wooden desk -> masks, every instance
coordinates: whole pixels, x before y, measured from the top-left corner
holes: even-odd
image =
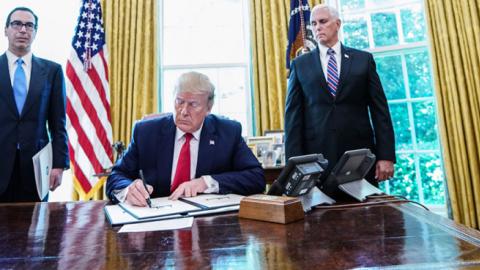
[[[463,227],[412,205],[390,205],[334,210],[315,210],[303,220],[286,225],[239,219],[235,213],[225,215],[196,218],[192,229],[139,233],[117,234],[118,228],[112,228],[105,219],[103,210],[104,200],[95,202],[0,205],[0,269],[148,269],[153,268],[198,269],[339,269],[358,267],[384,269],[388,266],[399,266],[403,269],[416,269],[475,268],[480,267],[480,232]]]

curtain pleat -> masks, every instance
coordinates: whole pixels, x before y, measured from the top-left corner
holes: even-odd
[[[265,130],[276,130],[284,128],[284,120],[286,89],[287,85],[286,55],[288,24],[290,17],[290,0],[250,0],[251,38],[251,43],[253,58],[252,62],[253,86],[253,95],[255,118],[255,129],[257,135],[262,135]],[[322,1],[314,0],[309,2],[311,8]]]
[[[450,206],[454,220],[473,228],[479,229],[480,209],[480,156],[479,152],[480,142],[480,80],[479,76],[480,54],[480,25],[479,10],[480,6],[478,0],[446,0],[442,1],[426,0],[427,19],[429,27],[433,60],[436,95],[440,122],[440,130]]]
[[[128,0],[122,1],[104,0],[102,1],[107,41],[107,47],[110,53],[109,58],[109,73],[111,100],[112,120],[113,135],[114,141],[123,141],[127,146],[130,140],[131,132],[134,122],[147,114],[157,112],[158,99],[157,30],[157,19],[158,1],[150,0]]]

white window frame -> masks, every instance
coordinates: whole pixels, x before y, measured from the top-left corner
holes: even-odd
[[[414,124],[413,102],[432,101],[437,109],[435,91],[431,97],[412,98],[411,95],[407,70],[406,64],[405,55],[419,51],[425,50],[428,52],[430,59],[432,58],[429,46],[428,35],[425,41],[409,43],[404,42],[403,30],[400,15],[400,9],[414,4],[420,4],[425,13],[424,2],[419,0],[410,0],[400,4],[392,2],[388,3],[380,8],[369,7],[362,9],[357,9],[346,12],[347,14],[365,18],[367,22],[370,48],[364,49],[377,56],[382,56],[397,55],[401,57],[402,65],[403,77],[406,93],[406,99],[387,100],[389,104],[406,104],[408,108],[410,129],[413,149],[405,150],[396,150],[396,154],[413,154],[415,161],[415,180],[418,192],[419,202],[423,204],[425,203],[424,195],[420,170],[420,154],[438,154],[441,160],[441,166],[444,173],[444,179],[446,178],[443,159],[443,153],[441,150],[441,144],[439,131],[437,129],[437,137],[440,145],[438,149],[428,150],[419,150],[417,144],[417,137]],[[399,44],[390,46],[375,47],[373,36],[371,17],[370,14],[380,12],[395,12],[397,19],[397,29],[399,36]],[[427,205],[432,209],[439,214],[446,215],[446,205]],[[339,6],[340,0],[327,0],[328,4],[336,7],[339,11],[341,17],[343,16]],[[390,194],[390,186],[387,180],[385,186],[386,192]],[[438,126],[438,110],[436,109],[435,120]],[[447,203],[447,198],[445,195],[445,204]],[[343,40],[341,31],[340,33],[341,40]],[[430,65],[430,70],[433,70]]]
[[[164,50],[164,38],[163,34],[164,18],[163,14],[164,10],[164,0],[160,0],[159,5],[159,25],[158,29],[159,45],[158,61],[159,65],[159,87],[158,92],[159,96],[158,101],[158,107],[159,111],[163,110],[162,101],[166,91],[173,91],[173,89],[163,89],[164,74],[167,71],[183,69],[189,69],[194,70],[208,68],[214,68],[218,69],[223,68],[240,68],[244,70],[245,100],[245,106],[247,106],[247,126],[241,126],[245,134],[249,136],[253,135],[254,129],[254,122],[252,102],[253,97],[251,73],[251,53],[249,23],[248,0],[241,0],[243,8],[244,23],[243,24],[244,42],[244,46],[247,50],[246,54],[247,56],[245,62],[233,62],[217,64],[217,63],[194,64],[176,65],[164,65],[163,63],[162,54]],[[218,99],[214,102],[214,106],[220,102]]]

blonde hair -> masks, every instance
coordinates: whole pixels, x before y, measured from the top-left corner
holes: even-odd
[[[215,87],[211,82],[208,76],[198,72],[192,71],[190,72],[184,73],[180,75],[175,84],[174,90],[175,94],[186,92],[191,93],[208,93],[208,102],[213,105]]]

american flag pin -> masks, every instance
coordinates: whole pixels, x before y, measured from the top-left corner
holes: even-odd
[[[344,53],[344,57],[348,59],[349,57],[349,55],[345,54]]]
[[[210,140],[209,143],[211,145],[215,145],[215,141],[214,140]]]

